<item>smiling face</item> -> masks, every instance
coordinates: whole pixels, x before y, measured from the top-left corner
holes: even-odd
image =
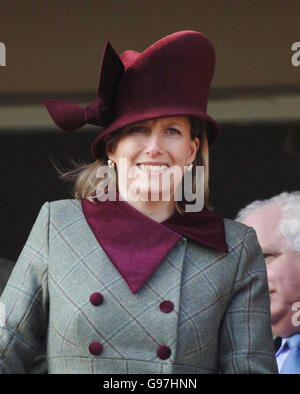
[[[115,161],[118,173],[123,162],[119,159],[126,159],[127,167],[127,173],[131,172],[138,175],[140,192],[145,195],[152,193],[162,193],[164,187],[161,180],[163,175],[168,173],[175,166],[181,170],[182,176],[186,169],[184,168],[194,161],[199,145],[199,138],[191,139],[190,125],[189,118],[184,116],[174,116],[143,121],[127,126],[124,131],[124,135],[121,137],[113,151],[107,151],[107,156],[111,159]],[[131,184],[135,181],[133,178],[126,178],[127,186],[122,178],[119,184],[119,191],[121,194],[124,187],[130,188]],[[172,197],[177,186],[176,180],[172,175],[170,178],[170,196]],[[154,182],[160,178],[159,183]]]
[[[284,337],[288,337],[294,333],[299,331],[299,327],[293,324],[292,316],[296,312],[292,310],[292,305],[296,302],[300,302],[300,256],[299,252],[290,250],[286,240],[281,234],[279,230],[279,226],[281,218],[281,205],[278,203],[272,203],[258,208],[248,215],[241,222],[252,227],[256,230],[258,240],[264,254],[266,263],[270,296],[271,307],[272,329],[274,334]]]

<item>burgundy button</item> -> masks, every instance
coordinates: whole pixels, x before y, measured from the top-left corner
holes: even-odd
[[[169,358],[171,354],[171,350],[168,346],[164,345],[161,345],[157,350],[157,355],[160,359],[165,360]]]
[[[173,303],[170,301],[166,300],[162,302],[161,302],[159,306],[161,311],[165,313],[168,313],[172,311],[174,307]]]
[[[89,345],[89,349],[90,353],[96,356],[100,355],[102,353],[103,349],[103,345],[100,343],[96,341],[94,342],[93,342]]]
[[[96,292],[92,294],[91,294],[90,298],[90,302],[95,306],[97,306],[101,304],[102,304],[103,300],[103,295],[101,293],[97,292]]]

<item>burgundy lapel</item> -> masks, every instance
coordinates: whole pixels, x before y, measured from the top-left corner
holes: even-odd
[[[204,210],[198,213],[189,213],[182,217],[177,211],[168,219],[160,224],[143,214],[125,201],[119,201],[91,202],[83,198],[82,206],[85,217],[96,238],[129,287],[132,293],[136,293],[149,279],[166,256],[180,238],[184,235],[205,245],[227,253],[223,219],[220,215]]]

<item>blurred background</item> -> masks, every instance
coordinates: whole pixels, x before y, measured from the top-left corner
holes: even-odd
[[[211,148],[211,202],[217,212],[229,218],[234,218],[239,209],[254,199],[268,198],[283,191],[299,190],[300,138],[300,67],[292,65],[292,44],[300,41],[299,17],[300,13],[300,2],[291,0],[202,0],[25,0],[0,0],[0,40],[5,46],[5,61],[0,57],[0,190],[0,256],[15,261],[20,253],[43,202],[71,197],[71,186],[59,181],[51,160],[66,168],[69,164],[68,157],[78,161],[92,161],[90,145],[99,130],[88,125],[80,131],[70,134],[59,131],[51,120],[41,101],[44,98],[66,99],[81,104],[87,104],[95,100],[101,57],[105,43],[108,39],[118,54],[127,49],[143,50],[164,36],[180,30],[197,30],[208,36],[216,49],[217,63],[207,112],[221,124],[222,135]]]

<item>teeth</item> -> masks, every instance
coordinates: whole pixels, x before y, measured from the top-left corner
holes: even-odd
[[[143,170],[158,171],[167,169],[169,167],[166,165],[153,165],[139,164],[138,167]]]

